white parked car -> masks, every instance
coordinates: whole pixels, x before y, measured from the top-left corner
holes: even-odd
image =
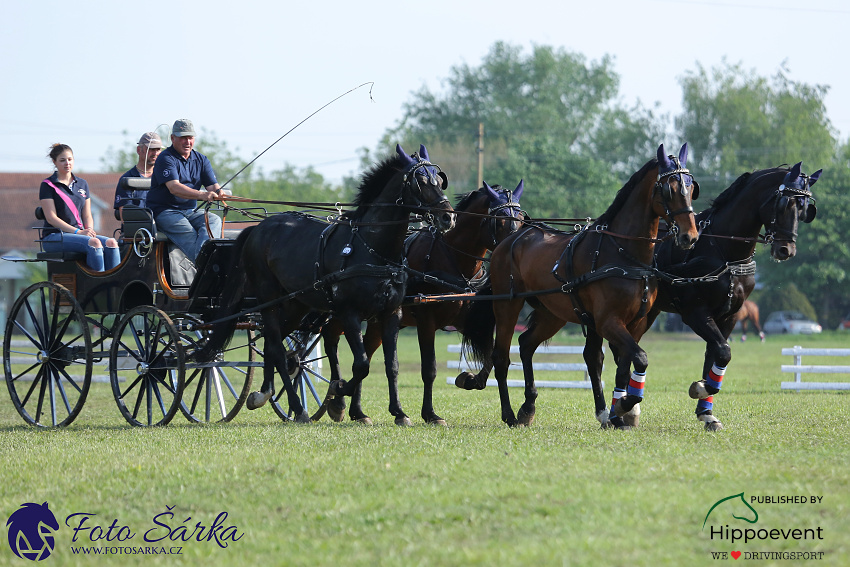
[[[780,334],[784,333],[795,334],[813,334],[822,332],[822,325],[810,320],[800,312],[794,311],[778,311],[770,314],[763,326],[765,332],[771,334]]]

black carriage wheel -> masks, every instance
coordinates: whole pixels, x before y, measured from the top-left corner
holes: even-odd
[[[68,289],[52,282],[40,282],[25,289],[14,303],[7,319],[3,344],[5,378],[14,407],[28,424],[43,427],[63,427],[72,423],[82,409],[91,384],[92,362],[91,334],[84,312]]]
[[[311,420],[318,421],[324,414],[323,395],[319,393],[325,391],[330,381],[321,374],[320,362],[322,358],[318,353],[321,339],[321,335],[298,330],[286,337],[284,341],[288,353],[297,353],[298,366],[289,374],[304,407],[311,416]],[[281,383],[276,379],[274,396],[270,400],[275,413],[283,420],[292,421],[294,417],[288,405],[286,392]]]
[[[133,426],[155,426],[168,424],[178,410],[184,385],[184,353],[176,327],[168,316],[159,309],[149,306],[139,306],[130,310],[122,319],[116,328],[109,355],[110,381],[115,399],[125,420]]]
[[[255,343],[255,333],[251,330],[237,330],[225,350],[218,355],[213,362],[202,364],[194,363],[188,364],[183,397],[180,410],[189,421],[195,423],[228,422],[232,420],[243,406],[250,392],[254,373],[257,349]],[[186,352],[192,352],[202,341],[206,333],[199,331],[183,332],[183,340],[187,343]]]

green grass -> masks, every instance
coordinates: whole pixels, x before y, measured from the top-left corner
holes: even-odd
[[[651,357],[640,429],[630,432],[600,431],[589,391],[540,389],[534,426],[514,431],[501,424],[497,391],[465,392],[445,384],[446,344],[458,341],[454,334],[440,335],[435,407],[450,427],[426,427],[418,420],[421,391],[415,334],[402,333],[400,397],[415,427],[397,428],[386,410],[386,388],[380,356],[364,387],[364,407],[376,423],[373,428],[325,420],[309,427],[282,423],[269,408],[242,412],[230,425],[188,426],[180,415],[165,429],[134,429],[123,423],[106,384],[94,384],[83,412],[71,428],[43,432],[23,426],[7,396],[0,406],[0,519],[1,523],[24,502],[48,502],[61,525],[72,512],[90,512],[95,525],[127,525],[137,536],[118,545],[148,546],[142,539],[156,515],[175,505],[171,527],[209,524],[222,511],[244,537],[223,549],[212,543],[183,542],[183,555],[87,557],[71,554],[72,538],[73,532],[62,524],[50,565],[346,565],[714,565],[710,551],[824,551],[820,565],[850,565],[850,509],[848,395],[842,392],[781,392],[778,383],[794,379],[778,369],[792,360],[779,354],[785,346],[850,347],[850,336],[827,333],[816,337],[778,337],[733,344],[733,360],[714,408],[727,429],[710,435],[696,420],[686,390],[701,370],[704,344],[689,335],[648,334],[641,343]],[[823,528],[821,541],[712,542],[702,524],[713,503],[740,491],[749,496],[823,495],[821,504],[753,504],[759,514],[758,528]],[[754,527],[730,516],[743,510],[717,508],[710,520],[736,527]],[[0,564],[22,565],[1,539]],[[613,385],[613,364],[609,362],[604,376],[608,393]],[[563,335],[559,343],[581,344],[581,337]],[[515,410],[521,401],[522,390],[511,389]],[[789,565],[797,562],[761,560],[758,565]],[[841,379],[835,375],[807,380]]]

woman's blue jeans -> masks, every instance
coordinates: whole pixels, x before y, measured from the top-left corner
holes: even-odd
[[[91,237],[81,234],[59,233],[52,233],[44,236],[42,245],[45,252],[72,252],[85,253],[87,266],[95,271],[102,271],[112,269],[120,263],[120,253],[118,248],[105,247],[107,238],[99,235],[95,237],[102,243],[102,248],[96,248],[88,244]]]

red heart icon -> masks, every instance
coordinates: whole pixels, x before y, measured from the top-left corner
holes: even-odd
[[[739,551],[733,551],[732,550],[731,555],[736,561],[741,555],[741,552]]]

